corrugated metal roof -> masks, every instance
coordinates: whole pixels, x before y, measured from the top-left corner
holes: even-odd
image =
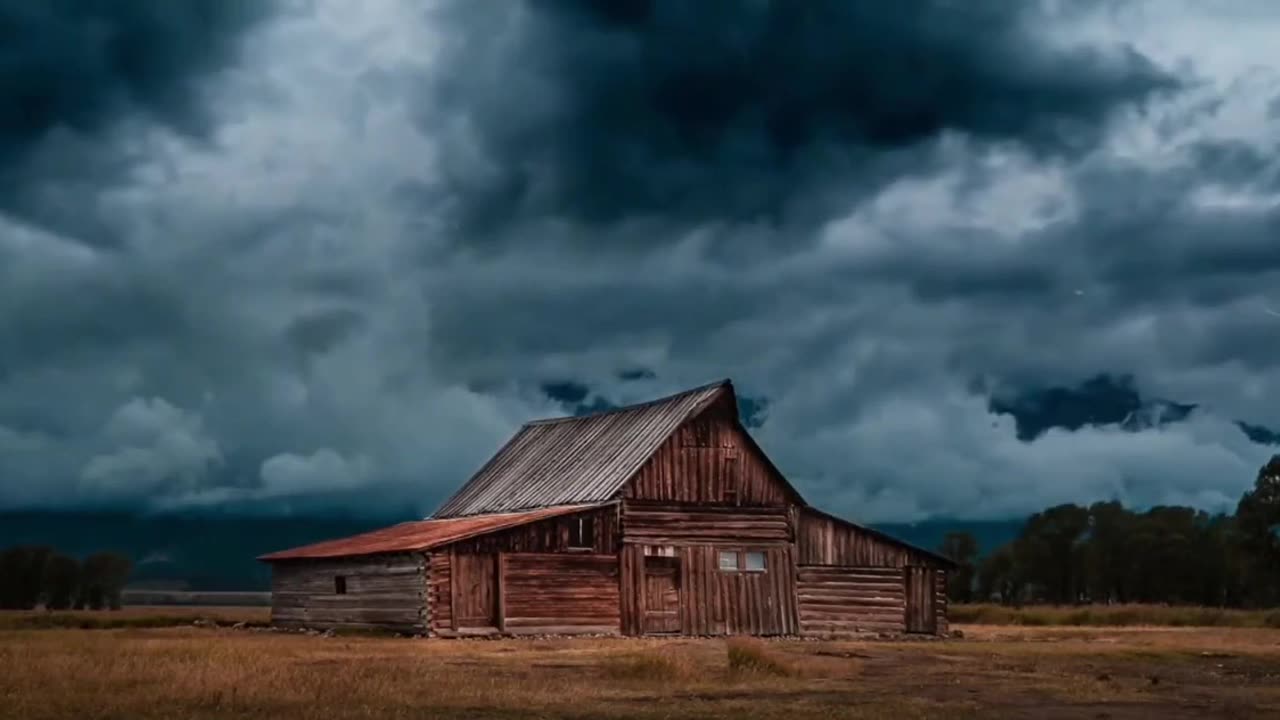
[[[518,513],[508,513],[450,519],[442,519],[407,522],[354,536],[326,541],[260,556],[257,560],[268,561],[366,555],[397,552],[425,551],[461,540],[550,518],[599,507],[601,504],[550,507]]]
[[[731,382],[724,380],[653,401],[589,415],[528,422],[468,482],[432,515],[436,518],[457,517],[569,504],[598,503],[610,500],[682,423],[699,413],[723,393],[733,393]]]

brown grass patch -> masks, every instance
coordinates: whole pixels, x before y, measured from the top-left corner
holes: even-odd
[[[768,720],[863,718],[1070,718],[1107,716],[1115,720],[1280,717],[1280,630],[1036,628],[966,626],[964,640],[942,642],[574,639],[446,640],[324,637],[210,628],[79,630],[0,630],[0,720],[214,718],[232,717],[250,720],[464,718],[764,718]],[[788,669],[784,676],[757,669],[761,656]]]
[[[747,673],[785,677],[793,674],[791,667],[773,655],[759,639],[748,637],[735,637],[726,640],[727,657],[729,670],[734,673]]]

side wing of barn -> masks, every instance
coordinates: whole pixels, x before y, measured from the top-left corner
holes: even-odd
[[[953,565],[949,559],[809,507],[796,510],[796,566],[799,621],[803,634],[826,636],[870,632],[946,634],[947,630],[947,572]]]

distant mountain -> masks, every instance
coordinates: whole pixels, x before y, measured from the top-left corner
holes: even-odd
[[[177,590],[210,591],[266,590],[269,586],[269,568],[253,559],[259,555],[320,540],[359,533],[411,518],[303,517],[238,516],[214,514],[136,514],[116,512],[0,511],[0,547],[22,544],[45,544],[79,557],[101,550],[117,551],[134,559],[135,569],[130,585]]]
[[[141,514],[98,512],[0,511],[0,547],[26,543],[51,545],[66,553],[82,557],[98,550],[118,551],[132,558],[136,565],[130,586],[156,589],[202,591],[259,591],[269,589],[269,568],[253,559],[263,553],[332,538],[355,534],[413,518],[409,517],[333,517],[317,516],[273,517],[214,514]],[[881,524],[874,527],[918,546],[934,549],[949,530],[965,530],[977,536],[983,553],[1011,539],[1022,525],[1022,520],[982,522],[933,520],[916,524]]]

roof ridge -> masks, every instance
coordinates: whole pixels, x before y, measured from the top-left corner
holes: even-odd
[[[718,387],[732,387],[732,382],[730,378],[724,378],[719,380],[707,383],[696,387],[683,390],[655,399],[579,415],[569,415],[536,419],[525,422],[523,427],[560,423],[593,418],[637,410],[673,401],[679,398],[692,394],[702,392]]]

